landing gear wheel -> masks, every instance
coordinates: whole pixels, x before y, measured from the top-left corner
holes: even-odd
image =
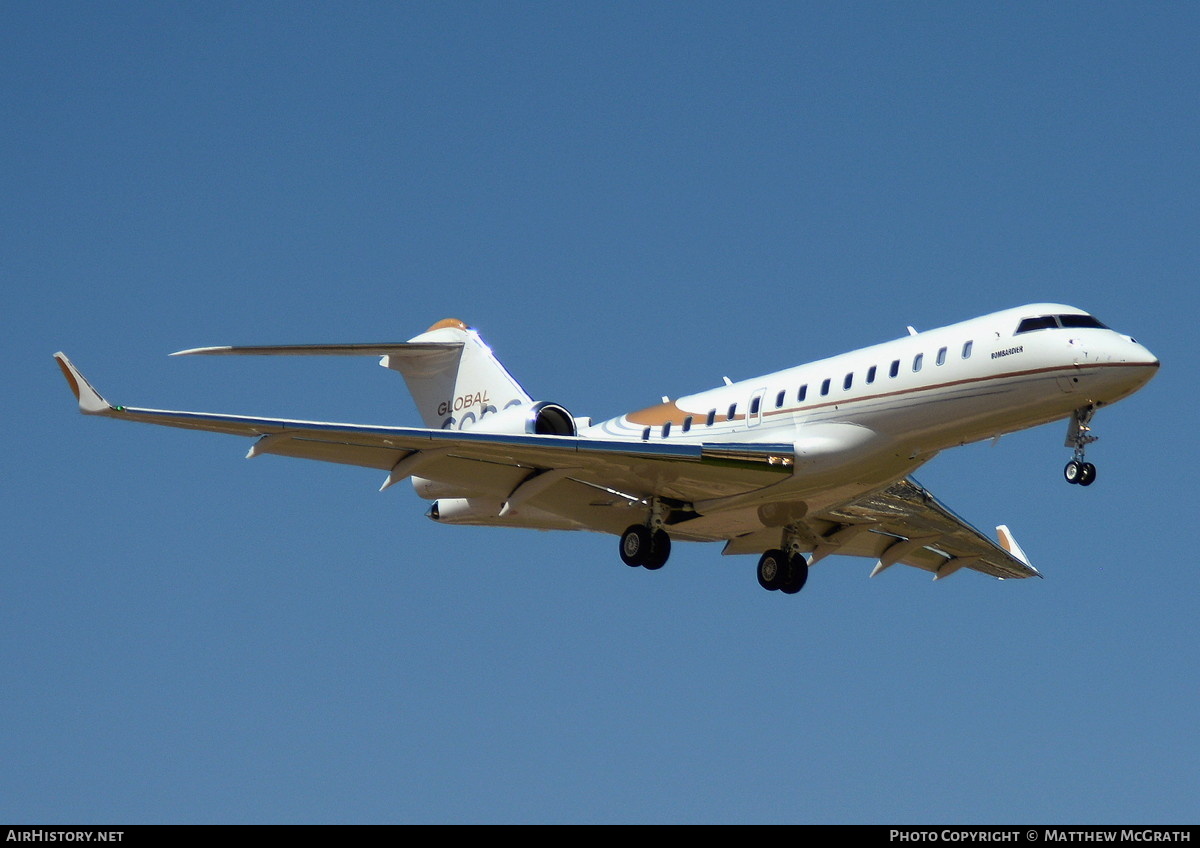
[[[671,544],[669,535],[660,528],[651,534],[651,543],[642,562],[643,567],[649,570],[656,570],[662,567],[670,556]]]
[[[788,573],[787,556],[781,549],[770,549],[763,554],[758,564],[757,571],[758,581],[763,588],[772,591],[780,589]]]
[[[631,567],[643,566],[649,570],[657,570],[665,564],[670,554],[671,544],[668,534],[662,529],[651,531],[646,525],[630,525],[621,536],[619,549],[622,562]]]
[[[796,554],[789,558],[785,581],[779,586],[779,590],[787,594],[796,594],[803,588],[807,581],[809,568],[806,560],[802,555]]]
[[[652,536],[648,527],[639,524],[628,527],[621,536],[619,549],[622,562],[631,567],[643,566],[647,557],[652,552]]]
[[[1069,461],[1064,470],[1064,476],[1068,483],[1089,486],[1095,481],[1097,473],[1096,467],[1093,463],[1076,460]]]

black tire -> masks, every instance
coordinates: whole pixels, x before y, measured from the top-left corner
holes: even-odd
[[[1096,468],[1094,464],[1088,462],[1082,464],[1081,475],[1078,481],[1079,485],[1084,486],[1089,486],[1096,480]]]
[[[625,530],[620,539],[619,550],[622,561],[630,567],[638,567],[643,565],[652,548],[652,538],[649,528],[643,525],[632,525]]]
[[[807,583],[809,567],[807,561],[802,555],[797,554],[789,557],[785,583],[779,587],[780,591],[789,594],[797,594]]]
[[[779,589],[781,584],[786,578],[788,570],[787,565],[787,558],[783,551],[776,549],[770,549],[763,554],[758,564],[757,571],[758,581],[763,588],[772,591]]]
[[[1084,474],[1083,470],[1084,464],[1076,460],[1072,460],[1065,465],[1064,472],[1064,477],[1069,484],[1079,484]]]
[[[671,550],[671,543],[669,535],[665,531],[658,529],[651,534],[651,543],[646,555],[643,560],[642,565],[648,570],[656,570],[662,568],[668,560]]]

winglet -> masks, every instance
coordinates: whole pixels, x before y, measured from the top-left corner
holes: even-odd
[[[83,376],[62,351],[53,354],[79,404],[80,411],[85,414],[101,414],[114,409]]]
[[[1000,525],[996,527],[997,537],[1000,545],[1005,551],[1025,565],[1038,576],[1043,576],[1031,564],[1027,556],[1015,539],[1009,528],[1005,525]]]

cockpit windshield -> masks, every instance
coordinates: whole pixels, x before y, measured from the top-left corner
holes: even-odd
[[[1062,327],[1067,328],[1086,328],[1109,329],[1106,325],[1089,315],[1069,314],[1057,316]]]
[[[1108,329],[1108,327],[1090,315],[1082,314],[1063,314],[1032,317],[1022,319],[1014,334],[1020,334],[1045,329],[1068,328],[1085,328]]]

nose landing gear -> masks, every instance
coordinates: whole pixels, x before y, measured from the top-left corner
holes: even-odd
[[[1096,479],[1096,468],[1094,464],[1089,462],[1082,462],[1076,459],[1069,461],[1064,469],[1064,476],[1068,483],[1086,486],[1090,485]]]
[[[1092,485],[1096,478],[1096,466],[1084,459],[1087,445],[1096,441],[1098,437],[1090,434],[1090,422],[1096,411],[1094,404],[1076,409],[1069,423],[1065,446],[1073,448],[1074,458],[1064,467],[1064,476],[1068,483],[1086,486]]]

